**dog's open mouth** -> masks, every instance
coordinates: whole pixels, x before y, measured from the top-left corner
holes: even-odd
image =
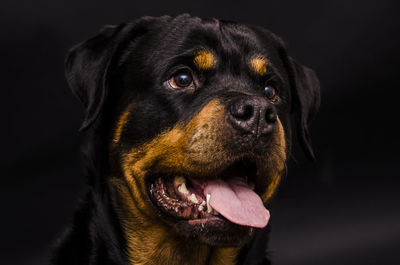
[[[234,224],[242,226],[261,228],[267,225],[270,217],[269,212],[264,206],[259,194],[256,193],[255,188],[257,169],[256,164],[252,162],[243,160],[234,163],[217,176],[212,178],[203,178],[180,175],[169,176],[157,175],[150,183],[150,196],[154,204],[165,214],[175,219],[181,220],[185,220],[190,224],[195,225],[218,221],[227,220]]]

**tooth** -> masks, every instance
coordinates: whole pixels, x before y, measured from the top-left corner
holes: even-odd
[[[189,193],[189,191],[188,191],[186,186],[185,183],[183,183],[178,186],[178,191],[183,194],[185,194],[185,195]]]
[[[181,184],[185,184],[186,183],[186,179],[184,177],[180,176],[175,176],[174,181],[175,184],[177,185]]]
[[[213,209],[209,203],[210,199],[210,196],[212,195],[208,194],[206,195],[206,199],[207,203],[206,201],[207,207],[207,213],[211,213],[213,210]]]
[[[189,202],[190,201],[194,203],[198,203],[198,200],[196,196],[194,196],[196,195],[192,193],[189,197],[188,195]]]

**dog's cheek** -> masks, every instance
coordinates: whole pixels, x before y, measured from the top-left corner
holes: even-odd
[[[274,130],[273,139],[271,145],[272,149],[271,149],[266,163],[267,165],[267,176],[269,184],[266,191],[262,197],[264,204],[272,197],[276,190],[279,184],[285,169],[286,159],[286,144],[285,131],[278,116],[277,125]]]
[[[224,162],[223,160],[231,157],[227,152],[225,146],[224,130],[225,108],[220,104],[218,100],[213,100],[203,107],[201,111],[190,120],[179,123],[173,128],[160,134],[150,142],[146,143],[139,148],[133,149],[125,155],[125,175],[129,178],[144,175],[147,171],[155,169],[162,172],[183,173],[190,175],[206,175],[215,170]]]
[[[114,172],[113,177],[118,177],[121,173],[125,181],[116,182],[117,178],[112,180],[114,190],[118,192],[118,196],[124,203],[124,207],[128,209],[130,213],[140,216],[142,211],[148,214],[146,215],[152,215],[151,211],[145,201],[146,195],[145,185],[143,179],[143,174],[139,174],[138,177],[134,177],[131,168],[132,162],[127,158],[127,154],[124,150],[124,143],[122,137],[127,128],[131,118],[131,112],[129,107],[127,107],[115,122],[113,127],[110,148],[111,152],[110,153],[111,157],[110,161],[116,161],[111,165],[112,169],[111,172]]]

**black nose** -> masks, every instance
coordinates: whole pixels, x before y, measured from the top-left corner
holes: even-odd
[[[233,127],[240,132],[247,134],[253,134],[257,137],[269,134],[272,131],[277,120],[277,117],[275,109],[266,99],[258,97],[251,97],[247,96],[245,97],[240,97],[233,100],[229,105],[228,118],[232,126]]]

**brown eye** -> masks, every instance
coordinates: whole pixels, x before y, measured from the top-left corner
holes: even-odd
[[[273,102],[276,102],[277,100],[277,95],[276,90],[273,86],[269,85],[268,84],[265,88],[265,94],[267,98]]]
[[[181,72],[176,74],[170,78],[169,83],[173,88],[183,88],[191,86],[193,83],[193,79],[192,75],[188,72]]]

